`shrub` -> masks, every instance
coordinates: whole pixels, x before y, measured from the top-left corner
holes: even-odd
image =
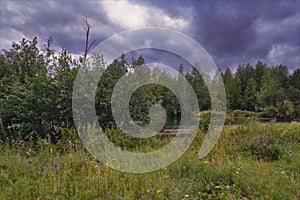
[[[226,125],[237,124],[247,124],[251,122],[256,121],[257,117],[257,113],[249,111],[235,110],[231,111],[227,111],[227,113],[225,123]]]

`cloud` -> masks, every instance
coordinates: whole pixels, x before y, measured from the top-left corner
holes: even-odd
[[[281,44],[275,44],[274,46],[273,44],[268,54],[266,60],[266,62],[272,64],[272,65],[276,65],[282,63],[292,62],[296,63],[300,61],[300,56],[299,51],[300,53],[300,47],[295,45]]]
[[[268,57],[269,51],[273,48],[272,45],[299,46],[300,25],[299,20],[300,13],[299,1],[278,1],[274,2],[266,1],[231,1],[229,2],[218,1],[210,3],[197,3],[195,6],[198,11],[192,24],[194,28],[192,34],[208,51],[212,55],[218,66],[223,68],[228,66],[235,67],[240,63],[250,62],[254,64],[260,59],[270,61]],[[287,59],[277,59],[278,64],[282,63],[288,65],[293,68],[300,66],[299,60],[294,59],[294,55],[290,54],[292,52],[287,50],[284,56]],[[299,48],[294,48],[299,53]]]
[[[147,25],[150,17],[147,8],[143,7],[139,5],[130,3],[127,1],[104,1],[103,3],[104,9],[111,22],[119,25],[124,28],[130,29],[134,28],[143,27]]]
[[[25,36],[23,32],[22,34],[22,31],[18,31],[14,29],[8,28],[4,28],[0,30],[0,36],[1,34],[0,40],[1,46],[3,46],[9,48],[11,45],[13,40],[14,41],[19,41],[21,37],[22,38],[26,37]]]
[[[103,1],[102,4],[107,15],[111,22],[126,29],[140,28],[143,27],[155,26],[173,28],[179,30],[184,29],[188,27],[189,23],[188,19],[180,17],[171,17],[161,9],[152,6],[139,4],[127,1]]]
[[[48,36],[52,36],[54,40],[54,47],[58,49],[65,47],[74,54],[83,54],[85,43],[85,34],[83,16],[87,16],[92,26],[90,40],[96,39],[96,45],[112,35],[126,30],[144,27],[161,27],[174,29],[184,33],[198,41],[212,56],[218,66],[223,68],[228,67],[235,67],[240,63],[250,62],[254,64],[260,59],[265,61],[269,64],[282,63],[294,68],[300,67],[299,57],[300,53],[300,1],[281,1],[272,2],[268,0],[248,1],[231,1],[227,2],[221,1],[149,1],[145,0],[141,1],[133,0],[113,1],[9,1],[3,0],[0,7],[0,25],[1,29],[0,42],[0,49],[9,48],[12,41],[19,41],[24,37],[31,39],[35,35],[42,41],[46,41]],[[140,38],[129,38],[128,44]],[[159,44],[166,41],[162,38],[157,38]],[[180,48],[180,43],[175,47]],[[175,62],[173,66],[179,66]],[[148,36],[140,35],[141,38]],[[190,52],[194,53],[191,48]]]
[[[96,38],[101,40],[114,32],[114,27],[109,25],[106,17],[99,2],[90,2],[87,4],[80,1],[67,2],[63,1],[17,1],[3,1],[1,4],[1,30],[5,31],[6,33],[1,34],[1,40],[10,41],[7,37],[9,33],[6,31],[10,30],[19,35],[25,36],[30,39],[34,36],[38,36],[42,41],[46,41],[47,37],[51,36],[54,40],[54,44],[59,50],[62,46],[74,53],[83,52],[85,39],[84,22],[82,17],[87,16],[92,26],[93,31],[91,31],[91,40]],[[3,48],[9,48],[6,43],[1,42],[0,47]],[[12,41],[19,41],[23,38],[19,38]]]

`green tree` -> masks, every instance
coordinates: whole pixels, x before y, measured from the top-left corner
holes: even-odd
[[[279,82],[278,84],[278,80],[275,79],[270,69],[268,69],[262,77],[262,84],[260,92],[258,94],[258,102],[262,108],[270,106],[276,106],[276,103],[280,101],[283,101],[286,97],[284,90],[281,88]]]
[[[245,87],[244,100],[244,109],[247,110],[251,111],[255,111],[256,107],[256,101],[257,103],[256,96],[256,83],[253,77],[251,77],[247,82],[246,89]]]
[[[242,103],[240,103],[242,99],[241,100],[239,84],[237,84],[236,80],[233,75],[230,69],[228,68],[226,68],[225,73],[222,73],[222,77],[224,84],[226,93],[227,103],[227,109],[232,109],[230,110],[239,109],[241,104]]]

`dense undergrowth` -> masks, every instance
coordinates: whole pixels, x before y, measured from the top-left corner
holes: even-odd
[[[75,132],[69,129],[62,130],[61,137],[54,143],[48,143],[41,139],[24,141],[16,138],[9,143],[2,143],[0,147],[0,199],[281,199],[300,199],[300,125],[288,123],[252,123],[247,125],[237,126],[226,126],[217,144],[207,157],[199,159],[198,152],[205,134],[199,131],[194,141],[188,150],[180,159],[163,169],[149,173],[141,174],[133,174],[116,171],[95,160],[82,145],[80,140]],[[132,151],[146,151],[152,149],[157,149],[166,144],[171,139],[164,136],[155,136],[148,141],[133,140],[118,130],[108,130],[108,136],[115,144]]]

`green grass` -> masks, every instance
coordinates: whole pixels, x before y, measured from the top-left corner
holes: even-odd
[[[0,145],[0,199],[279,199],[300,199],[300,128],[299,124],[278,123],[274,124],[255,124],[244,126],[226,127],[213,151],[204,159],[199,159],[197,151],[204,135],[203,133],[199,133],[193,144],[181,158],[167,167],[158,171],[144,174],[134,174],[119,172],[105,166],[92,158],[86,150],[79,144],[67,151],[61,152],[63,142],[57,145],[40,143],[37,147],[25,142],[25,146],[21,148],[16,144],[12,145],[4,144]],[[156,139],[149,143],[142,144],[158,147],[150,143],[158,140]],[[33,152],[33,156],[28,153],[29,147]],[[58,164],[58,168],[54,168],[54,164]],[[29,165],[28,160],[33,162]]]

